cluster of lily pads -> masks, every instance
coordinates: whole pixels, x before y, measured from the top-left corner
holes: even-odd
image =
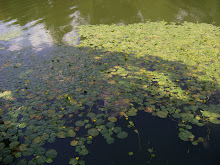
[[[72,138],[70,143],[76,153],[69,163],[74,165],[79,164],[85,164],[81,157],[90,153],[86,146],[92,143],[96,136],[102,135],[108,144],[114,143],[115,138],[125,139],[128,135],[124,126],[119,124],[117,120],[123,120],[125,124],[137,133],[132,117],[136,116],[140,110],[162,118],[169,117],[178,122],[180,139],[191,142],[195,145],[205,140],[203,137],[195,137],[192,130],[193,125],[202,126],[209,123],[220,124],[220,105],[219,100],[220,86],[219,31],[219,27],[207,24],[186,23],[179,25],[162,22],[148,22],[143,24],[135,24],[123,26],[109,25],[89,25],[76,27],[82,39],[81,44],[74,47],[59,45],[50,53],[42,55],[32,54],[28,55],[23,52],[9,52],[2,57],[5,63],[1,65],[0,72],[6,78],[0,81],[0,122],[0,162],[7,164],[17,161],[18,165],[52,163],[58,152],[52,148],[48,150],[44,148],[44,143],[54,143],[57,138]]]

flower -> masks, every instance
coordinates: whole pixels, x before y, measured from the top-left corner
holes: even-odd
[[[89,136],[90,139],[92,139],[92,136]]]
[[[79,160],[79,157],[76,157],[76,160]]]

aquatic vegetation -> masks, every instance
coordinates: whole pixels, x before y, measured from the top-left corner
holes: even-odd
[[[14,38],[18,37],[22,35],[22,31],[19,29],[15,30],[11,30],[7,32],[0,35],[0,40],[7,41],[12,40]]]
[[[122,140],[128,136],[127,129],[131,129],[138,135],[140,151],[141,147],[139,133],[133,120],[140,110],[162,119],[170,117],[179,128],[179,138],[184,141],[188,141],[195,145],[204,140],[203,138],[193,134],[193,125],[202,126],[209,124],[219,124],[220,116],[219,87],[220,83],[219,74],[220,66],[219,51],[220,45],[218,41],[219,37],[219,27],[207,24],[200,24],[186,23],[179,25],[162,22],[148,22],[143,24],[135,24],[124,26],[109,25],[85,26],[79,26],[78,32],[82,39],[81,44],[74,47],[58,45],[53,51],[45,55],[33,56],[31,50],[22,50],[31,54],[24,62],[22,57],[26,56],[21,52],[10,52],[2,57],[5,61],[0,65],[1,73],[5,78],[0,80],[0,116],[0,160],[7,165],[19,158],[23,158],[17,164],[27,164],[23,157],[30,156],[29,164],[52,163],[60,152],[52,148],[48,150],[44,149],[45,144],[54,143],[56,138],[71,139],[69,143],[75,151],[73,156],[78,157],[70,159],[69,164],[85,164],[81,157],[90,153],[87,147],[98,136],[103,136],[108,144],[112,144],[116,140]],[[154,151],[150,148],[148,152],[155,158]]]

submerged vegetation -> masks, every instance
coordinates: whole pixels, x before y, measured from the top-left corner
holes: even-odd
[[[138,111],[143,111],[162,118],[169,118],[177,122],[179,129],[179,138],[184,141],[188,141],[194,145],[204,141],[207,137],[197,136],[193,134],[192,128],[197,126],[201,127],[208,124],[220,124],[220,84],[219,27],[207,24],[186,23],[179,25],[162,22],[147,22],[147,23],[122,26],[110,25],[99,25],[95,26],[89,25],[77,27],[81,39],[81,44],[74,47],[58,45],[53,51],[43,55],[37,55],[27,49],[19,52],[9,52],[3,55],[0,70],[4,78],[0,82],[0,123],[0,163],[9,164],[19,158],[18,164],[35,164],[52,163],[59,152],[52,148],[47,151],[44,147],[44,143],[54,143],[57,138],[72,138],[70,143],[77,155],[68,162],[73,165],[86,163],[80,158],[90,153],[86,146],[92,143],[96,136],[103,136],[108,144],[114,143],[115,138],[123,139],[128,136],[125,126],[133,130],[139,135],[138,129],[132,120],[134,116],[138,115]],[[124,126],[118,124],[119,120],[124,122]],[[153,153],[153,149],[149,149],[149,153]],[[133,155],[132,151],[129,155]]]

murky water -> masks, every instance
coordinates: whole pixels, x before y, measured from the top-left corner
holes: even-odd
[[[27,33],[27,35],[22,37],[12,49],[19,47],[19,42],[23,47],[24,43],[28,46],[40,47],[40,44],[45,43],[49,45],[55,42],[66,42],[71,40],[71,38],[77,35],[73,27],[77,25],[86,24],[128,24],[141,22],[145,22],[146,20],[157,21],[163,20],[169,22],[182,22],[186,21],[193,22],[201,22],[220,25],[220,4],[219,0],[173,0],[135,0],[137,1],[129,0],[85,0],[68,0],[64,2],[61,0],[39,0],[35,1],[29,0],[14,0],[10,1],[4,0],[0,0],[0,34],[3,33],[11,28],[17,28],[21,29]]]
[[[36,73],[36,77],[32,78],[33,82],[38,81],[39,74],[43,73],[42,83],[47,78],[50,73],[48,69],[54,59],[67,52],[76,51],[72,46],[80,43],[77,32],[76,26],[81,25],[111,24],[124,25],[143,22],[149,20],[153,21],[180,22],[200,22],[220,26],[220,0],[119,0],[36,0],[0,0],[0,35],[5,34],[0,40],[0,65],[4,65],[0,70],[0,89],[16,90],[21,82],[17,82],[25,79],[29,79],[31,72]],[[211,133],[210,137],[212,141],[205,141],[194,148],[178,138],[178,132],[177,125],[168,119],[162,120],[147,113],[140,112],[137,118],[134,118],[134,122],[139,131],[140,135],[141,149],[140,148],[137,135],[134,131],[126,130],[130,136],[122,142],[116,140],[113,145],[108,145],[102,137],[98,136],[94,143],[88,146],[91,153],[85,159],[88,165],[146,165],[151,157],[146,149],[154,148],[156,156],[149,164],[154,165],[198,165],[219,165],[218,155],[220,146],[219,133],[220,128],[210,126]],[[59,154],[52,164],[57,165],[69,163],[69,159],[75,155],[74,151],[69,144],[71,140],[67,139],[57,139],[53,148],[58,151],[65,154]],[[206,137],[208,127],[195,129]],[[50,63],[41,66],[38,64],[47,59]],[[58,81],[64,81],[61,73],[55,75],[61,79]],[[15,65],[11,68],[7,70],[6,66],[11,64]],[[46,143],[44,147],[51,148],[51,144]],[[127,153],[131,151],[135,153],[132,157]],[[8,81],[11,77],[14,77],[14,81]],[[34,66],[38,66],[38,70],[34,70]],[[47,89],[42,86],[42,91]],[[25,67],[20,69],[21,64]],[[85,47],[84,51],[89,51]],[[18,68],[15,73],[14,68]],[[7,75],[7,79],[2,75]],[[1,102],[0,106],[5,105]],[[53,58],[53,50],[55,54]],[[49,67],[43,68],[45,66]]]

